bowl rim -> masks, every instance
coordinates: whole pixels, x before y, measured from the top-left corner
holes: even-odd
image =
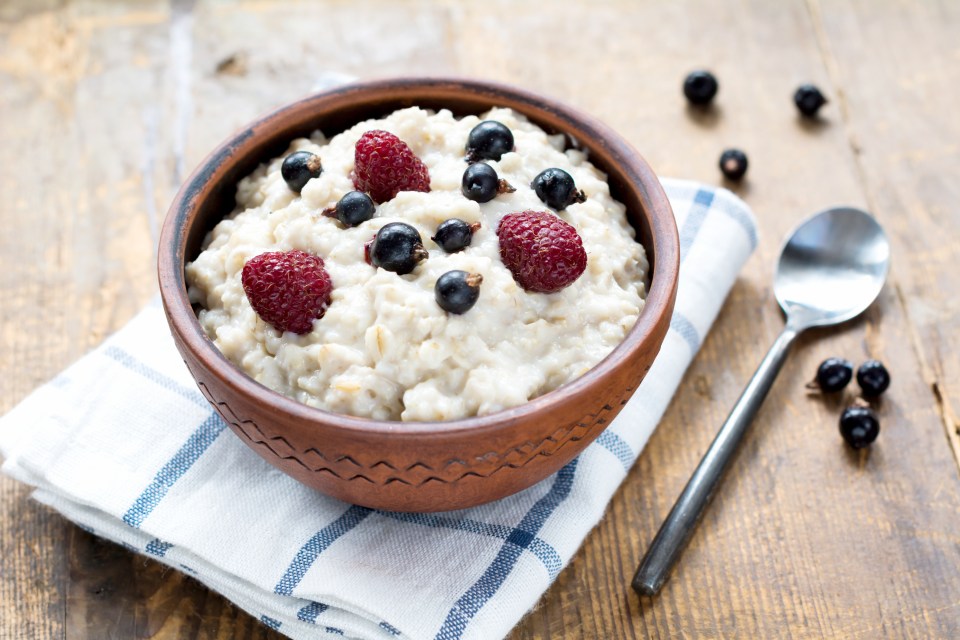
[[[158,277],[162,303],[172,330],[203,365],[224,384],[262,403],[265,411],[316,424],[319,433],[325,428],[391,439],[444,439],[452,435],[492,433],[541,413],[562,399],[567,402],[589,395],[594,386],[616,370],[629,355],[643,346],[655,333],[663,315],[672,311],[679,271],[680,245],[674,214],[659,180],[640,153],[616,132],[595,118],[552,98],[507,84],[459,77],[424,76],[392,78],[354,82],[303,97],[264,114],[234,132],[205,157],[184,182],[170,205],[162,226],[158,247]],[[201,327],[188,297],[184,273],[186,234],[179,231],[190,216],[195,215],[205,191],[222,176],[224,162],[237,154],[243,154],[261,137],[270,137],[265,127],[289,113],[307,107],[322,108],[324,103],[378,91],[442,89],[471,93],[478,98],[489,97],[494,105],[498,95],[569,123],[602,144],[620,167],[640,179],[632,185],[647,208],[655,261],[643,309],[623,340],[603,359],[579,377],[525,403],[484,415],[441,421],[386,421],[347,415],[309,406],[271,389],[256,380],[222,354]],[[645,247],[649,259],[652,248]]]

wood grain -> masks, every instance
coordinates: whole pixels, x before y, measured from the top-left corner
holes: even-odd
[[[960,96],[960,5],[922,0],[825,0],[554,3],[342,2],[283,4],[276,2],[15,2],[0,6],[0,275],[0,411],[4,411],[125,322],[152,294],[156,226],[181,178],[219,139],[256,114],[301,95],[330,77],[455,72],[518,84],[564,100],[599,117],[632,141],[660,173],[720,183],[715,161],[724,146],[741,146],[752,160],[748,179],[735,190],[755,208],[762,239],[658,429],[599,525],[538,606],[512,633],[513,639],[709,637],[960,637],[960,476],[958,472],[960,392],[960,284],[953,274],[960,257],[960,126],[955,106]],[[0,478],[0,638],[273,638],[280,637],[194,581],[81,531],[28,500],[26,488]],[[772,265],[783,234],[806,214],[841,202],[871,209],[890,233],[894,251],[890,283],[866,317],[840,329],[808,335],[797,345],[684,558],[659,599],[636,599],[627,584],[646,546],[782,322],[770,289]],[[867,457],[854,456],[842,446],[835,425],[843,401],[809,396],[802,385],[826,355],[883,359],[895,380],[881,407],[882,435]],[[716,108],[706,113],[688,111],[678,88],[685,72],[703,65],[717,72],[721,85]],[[793,88],[805,80],[820,84],[831,100],[817,123],[798,120],[789,99]]]

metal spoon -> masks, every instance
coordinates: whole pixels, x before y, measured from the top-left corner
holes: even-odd
[[[632,587],[639,595],[650,596],[657,594],[699,521],[746,430],[775,380],[796,337],[807,328],[837,324],[851,319],[863,312],[875,299],[883,286],[888,269],[890,249],[886,235],[877,222],[866,212],[851,207],[839,207],[823,211],[802,222],[790,235],[782,248],[775,277],[774,293],[786,316],[786,326],[762,361],[651,544],[632,581]]]

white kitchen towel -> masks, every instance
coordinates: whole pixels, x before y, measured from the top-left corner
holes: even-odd
[[[173,344],[159,304],[153,303],[110,339],[38,390],[0,420],[0,447],[6,473],[37,488],[33,497],[90,531],[187,573],[229,598],[265,624],[293,638],[343,637],[369,639],[493,639],[503,637],[539,599],[597,522],[660,419],[758,237],[750,209],[730,192],[686,181],[663,180],[678,221],[681,249],[680,283],[676,310],[662,350],[639,389],[606,431],[575,460],[539,485],[497,502],[465,510],[435,514],[389,513],[346,504],[308,489],[267,464],[229,431],[199,392]]]

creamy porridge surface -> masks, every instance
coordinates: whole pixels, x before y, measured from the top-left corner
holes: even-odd
[[[235,211],[210,232],[200,255],[185,268],[192,302],[200,304],[199,322],[223,354],[260,383],[309,405],[344,414],[380,419],[437,421],[485,414],[523,403],[578,377],[610,353],[635,323],[643,304],[648,263],[626,219],[624,206],[611,198],[605,178],[578,150],[564,150],[564,136],[550,136],[509,109],[494,109],[485,114],[457,119],[445,109],[436,113],[414,107],[397,111],[382,119],[363,122],[329,140],[319,133],[293,141],[285,154],[262,165],[238,184]],[[553,294],[524,292],[501,261],[496,230],[501,216],[525,210],[550,211],[529,186],[534,177],[548,166],[568,171],[588,198],[556,214],[578,230],[588,257],[586,272],[570,286]],[[245,262],[263,252],[299,249],[322,257],[334,285],[330,305],[308,335],[280,332],[259,318],[246,298],[240,277]],[[377,207],[375,217],[351,229],[319,213],[353,189],[354,144],[366,130],[387,129],[406,142],[430,170],[431,192],[403,192]],[[490,163],[517,190],[480,205],[460,193],[466,138],[473,127],[486,118],[498,121],[512,129],[517,149]],[[418,228],[430,256],[404,276],[365,263],[363,246],[381,226],[398,220]],[[483,274],[478,303],[463,315],[447,314],[435,302],[434,285],[443,273],[455,269]],[[322,158],[323,174],[309,181],[299,195],[291,191],[279,173],[284,156],[296,150],[309,150]],[[469,248],[447,255],[431,239],[440,223],[450,218],[482,223]]]

